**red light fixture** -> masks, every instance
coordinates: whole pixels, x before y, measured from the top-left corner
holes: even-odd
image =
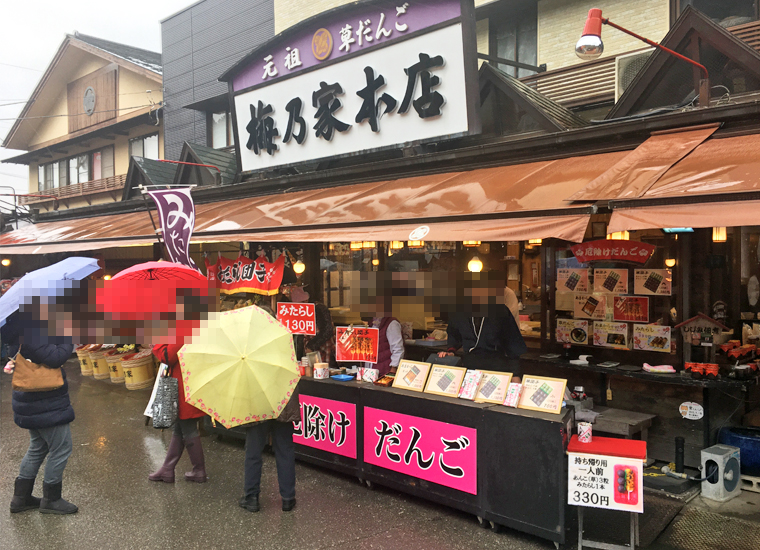
[[[608,25],[635,38],[664,51],[699,68],[702,74],[702,78],[699,83],[699,105],[706,108],[709,103],[709,93],[710,89],[708,72],[705,66],[658,43],[641,36],[602,17],[602,10],[594,8],[589,11],[586,23],[581,37],[577,43],[575,50],[578,57],[584,60],[594,60],[603,54],[604,47],[601,37],[602,24]]]

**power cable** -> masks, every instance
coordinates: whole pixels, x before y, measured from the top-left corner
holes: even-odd
[[[86,116],[83,112],[82,114],[70,114],[48,115],[28,117],[6,118],[0,118],[0,121],[8,121],[25,120],[54,118],[65,117],[71,117]],[[91,114],[105,113],[129,110],[133,110],[146,107],[161,107],[163,103],[152,103],[154,104],[149,104],[116,109],[97,111],[93,111]]]
[[[43,70],[31,68],[29,67],[15,65],[2,62],[0,62],[0,65],[16,68],[38,72],[43,72]]]

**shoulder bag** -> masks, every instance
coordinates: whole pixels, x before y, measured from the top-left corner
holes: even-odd
[[[18,352],[15,358],[15,368],[12,381],[13,390],[25,392],[42,392],[55,390],[63,387],[64,383],[63,376],[60,368],[49,368],[43,365],[37,364],[26,359]]]

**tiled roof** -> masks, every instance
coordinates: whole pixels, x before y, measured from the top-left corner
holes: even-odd
[[[157,74],[162,74],[162,63],[161,54],[147,50],[90,36],[75,32],[73,38],[79,40],[97,48],[149,70]]]
[[[237,163],[235,153],[216,149],[194,143],[186,142],[185,144],[192,154],[193,154],[200,164],[207,164],[217,166],[221,172],[221,184],[233,183],[237,172]],[[183,158],[182,160],[188,160]]]

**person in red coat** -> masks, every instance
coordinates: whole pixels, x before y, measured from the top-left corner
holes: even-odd
[[[184,387],[179,364],[178,353],[182,346],[177,344],[161,344],[153,348],[154,355],[162,362],[168,365],[171,376],[178,381],[179,395],[178,419],[174,426],[173,432],[163,465],[155,472],[149,475],[150,481],[161,481],[174,484],[175,478],[175,468],[185,448],[192,463],[192,471],[185,473],[185,480],[195,482],[202,483],[207,480],[203,450],[198,430],[198,418],[205,416],[204,412],[187,403],[184,398]]]

